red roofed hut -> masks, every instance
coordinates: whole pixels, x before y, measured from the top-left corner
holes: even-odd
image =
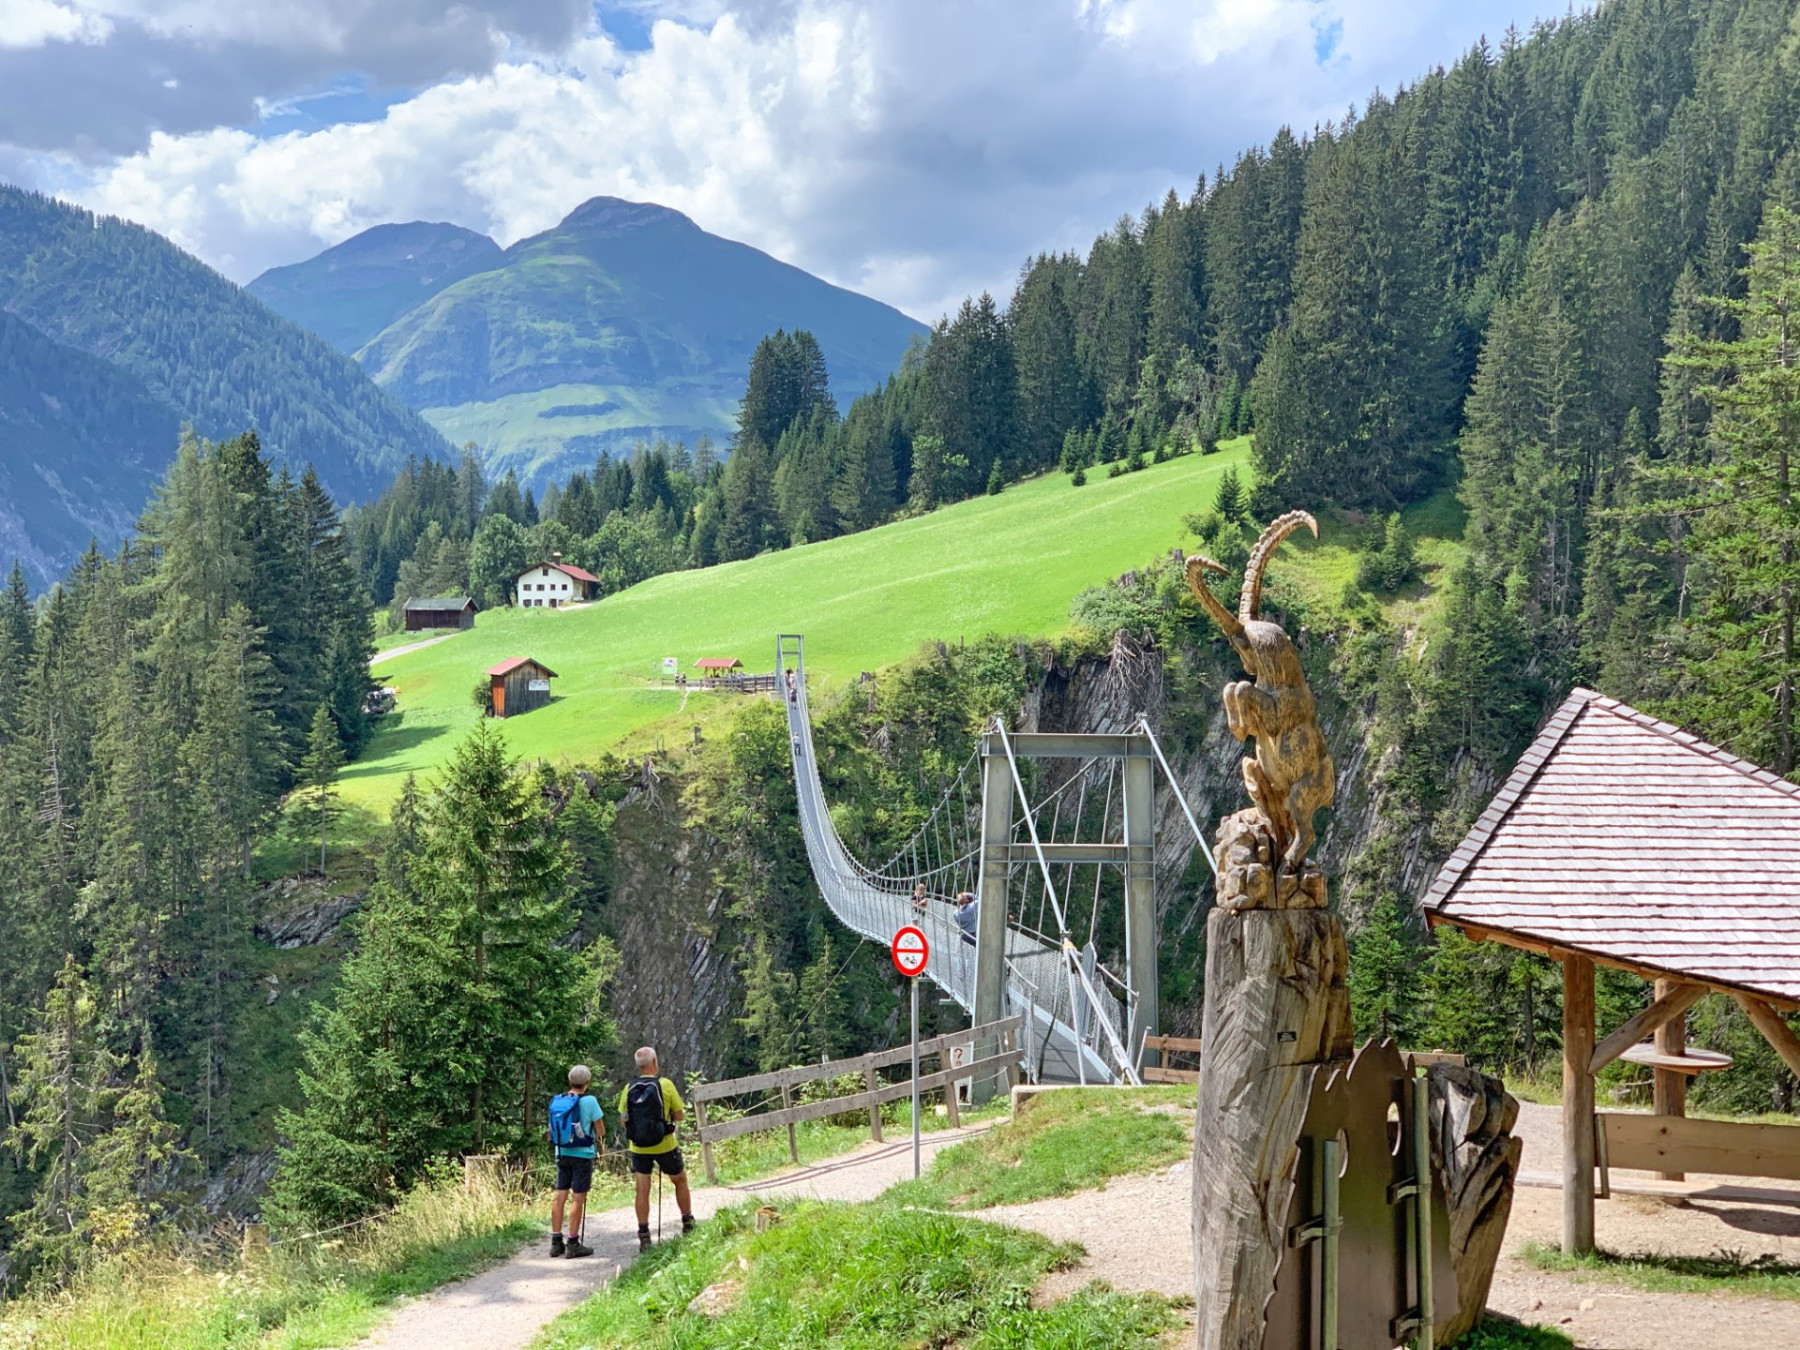
[[[492,715],[498,719],[520,714],[545,705],[550,701],[550,681],[557,673],[532,658],[520,657],[504,661],[488,669]]]
[[[701,658],[694,663],[696,668],[702,671],[706,679],[719,679],[727,677],[733,672],[744,668],[740,659],[733,657],[710,657]]]
[[[1731,997],[1794,1073],[1800,1074],[1800,1041],[1781,1015],[1800,1008],[1800,787],[1698,738],[1589,689],[1576,689],[1547,722],[1470,833],[1447,861],[1423,902],[1428,921],[1559,960],[1564,972],[1563,1248],[1573,1254],[1594,1249],[1595,1163],[1606,1195],[1609,1167],[1645,1169],[1677,1182],[1689,1171],[1800,1180],[1800,1127],[1685,1119],[1686,1084],[1692,1075],[1729,1066],[1731,1058],[1685,1047],[1685,1014],[1701,997]],[[1596,1043],[1594,980],[1597,963],[1635,973],[1655,985],[1648,1007]],[[1594,1075],[1621,1057],[1653,1070],[1654,1115],[1594,1112]]]

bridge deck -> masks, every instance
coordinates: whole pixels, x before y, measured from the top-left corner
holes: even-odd
[[[974,1010],[976,949],[955,923],[950,897],[930,896],[922,913],[914,907],[907,881],[881,876],[860,865],[844,847],[830,817],[816,763],[806,697],[803,656],[795,650],[796,686],[787,702],[791,752],[803,837],[814,875],[827,906],[838,919],[861,936],[886,944],[900,927],[910,923],[925,931],[931,948],[925,974],[965,1010]],[[1104,1018],[1116,1039],[1125,1025],[1119,1001],[1105,991],[1091,1000],[1071,980],[1063,951],[1014,926],[1006,934],[1006,990],[1008,1011],[1026,1018],[1022,1039],[1028,1069],[1038,1081],[1112,1083],[1119,1077],[1107,1058],[1095,1049]]]

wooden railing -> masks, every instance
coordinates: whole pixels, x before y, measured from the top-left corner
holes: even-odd
[[[1198,1038],[1146,1035],[1142,1043],[1145,1050],[1159,1052],[1165,1061],[1161,1064],[1145,1066],[1140,1073],[1144,1083],[1197,1083],[1199,1079],[1198,1066],[1190,1069],[1173,1067],[1167,1063],[1168,1055],[1175,1054],[1194,1057],[1197,1061],[1202,1049],[1202,1041]]]
[[[786,1126],[791,1158],[799,1162],[794,1125],[806,1121],[868,1109],[872,1139],[881,1140],[881,1106],[911,1096],[912,1078],[884,1084],[877,1075],[881,1069],[911,1062],[911,1043],[849,1059],[822,1062],[693,1086],[686,1096],[693,1105],[707,1180],[716,1184],[713,1145],[731,1138]],[[1014,1072],[1023,1058],[1018,1038],[1021,1019],[1016,1016],[920,1042],[920,1058],[935,1057],[941,1062],[939,1070],[919,1076],[920,1092],[943,1089],[950,1124],[960,1124],[954,1084],[962,1079]],[[780,1092],[781,1109],[707,1123],[706,1103],[746,1095]],[[795,1089],[806,1083],[860,1075],[867,1086],[860,1092],[797,1104],[793,1100]],[[986,1042],[999,1045],[999,1052],[954,1067],[944,1064],[953,1048]]]
[[[1665,1115],[1601,1113],[1597,1117],[1599,1142],[1600,1196],[1610,1195],[1609,1168],[1641,1169],[1665,1173],[1701,1173],[1800,1180],[1800,1127],[1782,1124],[1716,1121]]]

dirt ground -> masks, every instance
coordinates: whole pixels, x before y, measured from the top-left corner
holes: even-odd
[[[1522,1186],[1516,1192],[1507,1243],[1489,1301],[1491,1309],[1534,1323],[1557,1327],[1588,1350],[1783,1350],[1800,1346],[1800,1303],[1732,1294],[1650,1294],[1614,1281],[1534,1270],[1518,1254],[1529,1240],[1555,1244],[1560,1238],[1561,1195],[1557,1189]],[[1088,1255],[1074,1269],[1052,1276],[1038,1292],[1039,1300],[1054,1301],[1098,1279],[1120,1290],[1182,1295],[1192,1292],[1191,1165],[1184,1161],[1156,1174],[1117,1179],[1101,1191],[971,1213],[1084,1245]],[[591,1215],[587,1233],[598,1254],[585,1263],[550,1261],[536,1243],[510,1262],[406,1306],[365,1345],[390,1350],[513,1350],[529,1341],[543,1323],[602,1284],[636,1255],[630,1211]],[[1596,1203],[1598,1243],[1609,1251],[1707,1256],[1725,1252],[1749,1258],[1766,1254],[1800,1265],[1800,1204],[1776,1205],[1731,1199],[1696,1199],[1683,1203],[1621,1195]],[[702,1217],[753,1195],[866,1200],[912,1172],[909,1145],[890,1143],[742,1188],[696,1188],[695,1209]],[[1523,1171],[1554,1174],[1559,1168],[1560,1118],[1556,1108],[1523,1106],[1518,1132],[1525,1141]],[[977,1130],[927,1135],[926,1157],[944,1145]],[[1789,1183],[1719,1178],[1719,1182],[1800,1191]],[[1644,1175],[1619,1171],[1614,1180]],[[1188,1343],[1178,1332],[1170,1344]]]
[[[1517,1190],[1505,1249],[1490,1297],[1489,1308],[1529,1322],[1557,1327],[1591,1350],[1779,1350],[1800,1345],[1800,1302],[1731,1295],[1650,1294],[1610,1280],[1582,1280],[1570,1274],[1538,1271],[1519,1256],[1527,1241],[1560,1241],[1561,1191],[1523,1186]],[[1098,1278],[1119,1289],[1181,1294],[1192,1290],[1191,1168],[1185,1161],[1157,1175],[1117,1179],[1106,1190],[981,1212],[984,1216],[1085,1245],[1089,1255],[1077,1268],[1052,1277],[1038,1295],[1050,1302]],[[1640,1197],[1617,1196],[1597,1203],[1596,1226],[1600,1246],[1618,1252],[1708,1256],[1723,1252],[1750,1257],[1769,1254],[1800,1265],[1800,1206],[1699,1199],[1682,1204]],[[1518,1134],[1525,1140],[1523,1170],[1553,1172],[1559,1168],[1560,1116],[1555,1107],[1523,1106]],[[1790,1183],[1718,1177],[1721,1183],[1795,1190]],[[1617,1171],[1614,1180],[1649,1175]]]

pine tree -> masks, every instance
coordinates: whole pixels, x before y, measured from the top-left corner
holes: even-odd
[[[1223,520],[1234,525],[1241,525],[1248,522],[1249,515],[1247,499],[1236,466],[1230,466],[1221,475],[1215,499],[1214,508]]]
[[[328,833],[331,823],[340,814],[335,779],[344,762],[337,726],[328,708],[322,704],[315,711],[296,781],[295,799],[289,810],[299,835],[318,840],[319,869],[322,875],[326,871]]]
[[[22,1106],[14,1146],[26,1164],[41,1173],[31,1207],[10,1217],[20,1253],[33,1262],[41,1262],[65,1284],[86,1258],[93,1202],[88,1190],[89,1149],[105,1126],[104,1092],[115,1067],[100,1038],[99,1013],[91,987],[72,957],[66,958],[30,1033],[18,1045],[16,1094]]]
[[[1684,713],[1702,732],[1784,776],[1795,773],[1800,655],[1796,647],[1796,623],[1800,616],[1800,503],[1793,484],[1795,446],[1800,443],[1800,216],[1772,203],[1745,270],[1747,297],[1717,303],[1736,323],[1740,334],[1734,341],[1686,341],[1671,360],[1715,377],[1703,392],[1714,410],[1710,431],[1714,452],[1687,505],[1697,511],[1691,548],[1708,570],[1706,591],[1693,616],[1699,652],[1693,663],[1694,688],[1683,701]]]
[[[719,533],[719,553],[721,561],[732,561],[754,557],[775,542],[779,526],[773,481],[772,454],[759,440],[752,439],[735,447],[726,467],[722,488],[723,513]]]
[[[0,622],[5,628],[14,660],[22,664],[29,662],[32,650],[33,616],[29,593],[20,562],[15,558],[8,576],[4,600],[0,604]]]
[[[1006,480],[1001,459],[995,459],[987,479],[986,490],[987,495],[999,495],[1004,488]]]
[[[1416,1029],[1412,942],[1408,936],[1405,916],[1399,898],[1390,892],[1376,904],[1352,947],[1349,980],[1351,1003],[1357,1037],[1408,1042]]]

